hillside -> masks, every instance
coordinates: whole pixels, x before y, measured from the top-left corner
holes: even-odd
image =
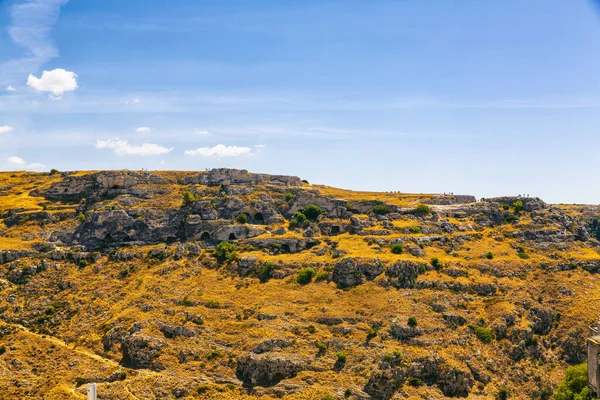
[[[413,399],[453,397],[488,399],[508,390],[512,398],[547,399],[563,376],[565,367],[585,360],[586,327],[600,316],[600,242],[594,238],[600,213],[596,206],[550,205],[537,198],[507,197],[488,199],[452,195],[356,192],[309,184],[295,177],[254,174],[238,170],[219,169],[199,172],[159,171],[112,171],[57,173],[0,172],[0,399],[85,399],[85,382],[98,382],[99,399],[169,399],[178,398],[229,399],[284,398],[295,399]]]

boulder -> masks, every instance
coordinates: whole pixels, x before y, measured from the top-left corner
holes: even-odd
[[[352,287],[363,283],[367,280],[372,280],[379,275],[382,274],[384,269],[381,261],[377,259],[369,259],[348,257],[340,260],[334,266],[333,275],[332,279],[339,287]]]
[[[304,363],[296,360],[280,357],[266,356],[260,355],[248,354],[237,359],[236,376],[247,386],[260,386],[267,387],[276,385],[282,380],[294,377],[301,371],[305,369]]]

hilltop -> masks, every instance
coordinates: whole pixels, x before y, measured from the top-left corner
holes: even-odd
[[[84,399],[85,382],[99,382],[98,393],[110,399],[195,398],[385,399],[462,397],[485,399],[510,393],[512,397],[547,399],[563,377],[565,367],[585,360],[586,329],[600,314],[599,210],[597,206],[548,204],[536,197],[506,197],[479,199],[466,195],[354,192],[309,183],[297,177],[248,173],[243,170],[219,169],[207,171],[104,171],[0,174],[0,398]]]

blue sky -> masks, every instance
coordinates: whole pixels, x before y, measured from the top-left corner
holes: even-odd
[[[236,167],[261,172],[298,175],[312,182],[353,189],[467,193],[481,197],[528,193],[552,202],[600,203],[598,148],[600,143],[600,15],[592,2],[581,0],[507,0],[500,2],[473,0],[340,1],[154,0],[0,0],[0,170],[68,170],[128,168],[199,170],[216,167]]]

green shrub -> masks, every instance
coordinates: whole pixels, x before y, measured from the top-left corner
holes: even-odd
[[[302,183],[309,184],[309,181],[304,179],[303,178]]]
[[[289,203],[294,196],[293,194],[288,192],[288,193],[285,194],[285,201]]]
[[[391,252],[394,254],[402,254],[403,250],[403,244],[401,243],[394,243],[391,247]]]
[[[420,215],[433,214],[433,210],[428,206],[423,204],[419,204],[415,209],[415,213]]]
[[[223,355],[222,351],[221,351],[218,349],[214,349],[206,355],[206,358],[210,360],[213,360],[222,357]]]
[[[496,396],[496,399],[499,400],[506,400],[509,398],[510,394],[510,393],[506,387],[501,387],[498,392]]]
[[[345,351],[341,351],[337,353],[336,354],[336,358],[338,363],[345,363],[347,358],[347,352]]]
[[[315,276],[316,272],[314,268],[310,267],[307,267],[300,270],[299,271],[296,279],[298,283],[304,285],[310,283],[313,277]]]
[[[418,226],[414,226],[409,228],[409,232],[413,234],[420,234],[421,232],[421,228]]]
[[[258,277],[261,282],[265,282],[269,280],[272,276],[276,268],[274,263],[269,261],[263,263],[261,267],[259,267],[258,274],[257,272]]]
[[[184,191],[182,196],[183,206],[187,206],[198,200],[199,200],[200,197],[199,194],[193,194],[190,192],[186,190],[187,191]]]
[[[585,362],[572,367],[571,367],[566,370],[565,378],[559,385],[553,395],[553,400],[583,400],[591,398],[588,387],[587,363]]]
[[[79,222],[80,222],[82,223],[86,221],[86,216],[84,215],[86,214],[80,213],[77,218]]]
[[[435,257],[430,260],[430,264],[437,270],[441,269],[442,266],[439,260],[439,259]]]
[[[220,308],[220,303],[219,301],[210,299],[205,303],[205,307],[208,308],[215,309]]]
[[[389,208],[385,205],[377,205],[373,207],[371,211],[375,214],[380,215],[384,215],[389,213]]]
[[[204,384],[198,387],[197,392],[199,394],[204,394],[208,392],[210,388],[208,385]]]
[[[57,169],[53,168],[50,171],[50,175],[54,175],[60,172]]]
[[[314,325],[309,325],[307,328],[308,333],[310,334],[314,334],[316,331],[316,329]]]
[[[220,264],[228,260],[228,262],[233,261],[237,259],[237,255],[236,246],[229,242],[220,242],[216,247],[214,256]]]
[[[495,337],[493,332],[491,328],[478,326],[469,323],[468,327],[474,332],[478,339],[485,343],[491,343]]]
[[[517,201],[513,202],[512,206],[515,213],[518,213],[523,210],[523,202],[520,200],[515,200]]]
[[[240,224],[247,224],[248,222],[248,215],[245,213],[239,213],[236,218],[236,222]]]
[[[505,218],[504,221],[507,223],[511,223],[517,221],[518,221],[518,219],[516,215],[512,213],[508,213]]]
[[[193,301],[187,296],[184,296],[184,297],[180,303],[183,306],[191,306],[193,305]]]
[[[418,323],[416,317],[412,316],[411,315],[408,319],[407,324],[408,322],[408,326],[412,327],[416,327]]]
[[[318,216],[325,212],[318,206],[313,204],[309,204],[301,210],[301,212],[307,219],[312,221],[316,220]]]
[[[490,260],[494,258],[494,254],[490,251],[486,253],[485,256],[486,258]]]
[[[329,276],[329,274],[328,272],[324,270],[321,270],[317,272],[316,277],[316,282],[328,280]]]
[[[81,268],[87,267],[88,263],[86,260],[82,259],[78,262],[78,266]]]
[[[518,252],[518,254],[517,254],[519,258],[524,259],[529,259],[530,257],[527,253],[523,252]]]
[[[407,379],[406,383],[410,386],[414,387],[418,387],[423,386],[424,383],[421,379],[413,377],[411,377]]]
[[[376,337],[377,335],[377,331],[373,328],[369,328],[367,331],[367,340],[370,340]]]
[[[0,348],[0,355],[3,355],[6,351],[6,347],[5,345],[1,345]]]
[[[319,354],[323,354],[325,353],[327,349],[327,345],[323,342],[317,342],[317,346]]]

